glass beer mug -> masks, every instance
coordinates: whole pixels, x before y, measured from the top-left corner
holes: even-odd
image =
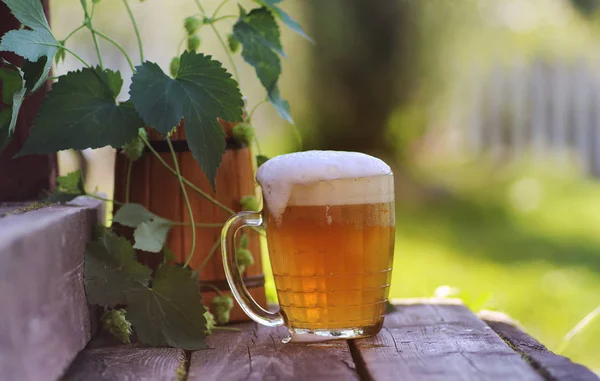
[[[370,336],[378,333],[382,327],[391,277],[395,231],[394,188],[393,173],[383,161],[361,153],[328,151],[309,151],[274,157],[258,169],[257,179],[263,190],[264,212],[240,212],[228,220],[222,231],[221,244],[226,277],[234,296],[247,315],[258,323],[268,326],[284,325],[289,329],[291,341],[313,341]],[[237,265],[235,253],[235,236],[237,231],[244,226],[262,227],[266,229],[269,252],[280,308],[278,312],[267,311],[257,304],[247,291]]]

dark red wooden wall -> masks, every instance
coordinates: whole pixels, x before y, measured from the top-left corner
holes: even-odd
[[[13,158],[23,144],[28,134],[40,104],[45,95],[47,89],[42,89],[35,94],[27,97],[21,109],[13,141],[0,155],[0,201],[21,201],[37,199],[43,192],[51,189],[57,169],[56,155],[31,156],[14,159]],[[11,14],[6,5],[0,1],[0,36],[4,35],[7,31],[20,28],[20,24]],[[22,62],[21,58],[13,54],[2,52],[0,56],[20,66]],[[42,0],[47,13],[48,11],[48,0]],[[0,103],[0,109],[8,106]]]

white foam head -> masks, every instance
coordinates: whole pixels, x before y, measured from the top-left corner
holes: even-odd
[[[341,205],[391,202],[394,198],[393,179],[389,176],[383,176],[392,174],[390,167],[381,160],[363,153],[332,151],[305,151],[276,157],[263,164],[258,170],[257,179],[263,190],[267,207],[274,218],[279,219],[288,205]]]

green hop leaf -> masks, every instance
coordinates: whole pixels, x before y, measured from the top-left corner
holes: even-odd
[[[10,51],[32,62],[38,63],[41,67],[39,75],[35,80],[30,91],[34,92],[42,86],[46,80],[50,71],[54,57],[58,48],[58,42],[53,36],[42,6],[41,2],[37,0],[2,0],[8,6],[12,13],[27,29],[14,30],[10,31],[3,36],[0,45],[0,51]]]
[[[130,344],[130,337],[132,333],[131,324],[126,318],[126,311],[123,309],[112,309],[104,312],[101,318],[102,327],[114,337],[123,343]]]
[[[127,291],[141,288],[145,289],[151,277],[151,269],[137,262],[135,258],[135,251],[127,239],[111,234],[106,234],[98,240],[90,243],[86,246],[85,265],[85,283],[87,296],[90,303],[110,307],[120,304],[128,304]]]
[[[0,110],[0,153],[2,149],[8,145],[12,137],[9,131],[9,127],[12,115],[12,110],[7,108]]]
[[[57,48],[57,51],[55,55],[55,62],[57,65],[61,63],[60,62],[65,60],[66,58],[66,51],[64,48],[66,41],[63,40],[58,42],[61,46]]]
[[[71,72],[60,78],[42,104],[39,113],[34,122],[30,136],[18,156],[29,154],[45,154],[67,149],[76,149],[97,148],[109,145],[115,148],[121,148],[136,136],[139,128],[145,125],[129,102],[117,104],[116,99],[123,82],[120,73],[98,68],[86,68],[81,71]]]
[[[142,157],[145,150],[145,145],[144,141],[147,137],[146,131],[142,128],[140,128],[137,135],[130,141],[123,146],[122,153],[131,161],[136,161]]]
[[[0,67],[0,77],[2,93],[2,102],[9,105],[13,104],[13,95],[23,87],[23,78],[22,74],[17,67],[4,61],[4,63],[8,67]]]
[[[219,325],[227,324],[230,319],[230,313],[234,305],[233,300],[230,296],[220,295],[213,298],[212,303],[212,308],[214,312],[214,316],[216,321]]]
[[[309,41],[314,42],[304,31],[298,22],[293,19],[289,15],[276,5],[282,1],[280,0],[253,0],[260,5],[268,8],[272,13],[272,14],[278,18],[287,26],[292,30],[300,35]]]
[[[146,209],[143,205],[135,203],[127,203],[119,208],[113,217],[113,221],[125,226],[132,227],[136,227],[142,223],[149,222],[154,219],[158,218],[157,216]]]
[[[193,35],[199,30],[203,23],[201,20],[193,16],[191,16],[184,19],[184,27],[189,37]]]
[[[255,262],[252,253],[247,249],[242,248],[238,248],[236,251],[236,257],[238,266],[240,273],[243,273],[247,267],[253,265]]]
[[[253,9],[249,14],[241,14],[233,29],[235,37],[239,40],[243,48],[242,52],[242,56],[246,62],[255,68],[258,78],[267,92],[267,96],[272,105],[276,108],[281,117],[291,123],[293,123],[289,109],[289,104],[281,97],[278,86],[278,82],[281,72],[281,64],[279,55],[284,55],[280,40],[280,34],[279,29],[275,20],[268,8]]]
[[[156,63],[146,62],[138,67],[133,77],[130,92],[131,97],[136,109],[146,123],[165,136],[184,118],[188,143],[193,154],[214,188],[216,173],[225,150],[225,136],[217,118],[233,122],[241,122],[243,101],[237,84],[218,62],[202,54],[184,52],[181,56],[180,68],[174,79],[167,76]]]
[[[206,318],[206,323],[205,334],[208,335],[212,334],[213,329],[216,325],[215,317],[214,316],[210,311],[206,310],[204,314],[205,320]]]
[[[135,229],[134,234],[135,243],[134,248],[145,251],[157,253],[161,251],[166,241],[169,232],[173,224],[169,221],[161,218],[157,218],[149,222],[143,222]]]
[[[247,211],[258,211],[260,206],[258,200],[255,196],[245,196],[240,199],[240,202],[242,210]]]
[[[244,248],[244,249],[248,247],[249,241],[248,243],[248,238],[246,234],[242,234],[241,238],[240,239],[240,243],[239,247]]]
[[[3,97],[2,101],[7,104],[12,105],[12,110],[8,111],[10,114],[9,122],[0,123],[0,152],[9,144],[12,139],[16,125],[20,108],[21,107],[27,91],[26,86],[26,82],[24,78],[24,73],[17,67],[3,60],[3,62],[7,67],[0,68],[0,80],[2,80],[2,91]],[[3,118],[7,118],[7,112],[5,112]]]
[[[168,234],[173,224],[171,221],[161,218],[149,211],[142,205],[135,203],[127,203],[119,208],[113,217],[113,221],[122,225],[130,227],[135,227],[134,235],[135,243],[134,248],[145,251],[158,253],[162,250]]]
[[[174,57],[171,62],[170,65],[170,73],[172,77],[175,77],[180,68],[180,58],[178,57]]]
[[[126,290],[128,305],[128,316],[134,327],[140,341],[146,344],[154,346],[170,346],[187,350],[199,350],[207,347],[204,339],[207,322],[204,315],[206,311],[202,304],[198,281],[190,269],[172,265],[162,264],[157,270],[151,287],[138,287]]]
[[[60,176],[56,178],[56,187],[54,191],[47,199],[48,202],[65,203],[79,196],[85,195],[86,193],[83,176],[81,170],[68,173],[66,176]]]
[[[227,39],[229,48],[232,53],[236,53],[239,49],[240,47],[240,43],[238,39],[236,38],[234,34],[230,33],[229,35],[228,33]]]
[[[62,191],[68,193],[75,193],[79,195],[82,195],[86,193],[82,174],[80,170],[79,170],[68,173],[66,176],[60,176],[56,178],[56,183],[58,188]]]
[[[169,261],[173,262],[177,262],[178,260],[173,251],[166,246],[164,246],[162,251],[163,253],[163,257],[165,262]]]
[[[237,124],[232,130],[232,134],[234,139],[239,142],[243,143],[248,146],[250,146],[254,137],[254,130],[252,126],[247,124]]]
[[[187,50],[190,52],[196,52],[200,46],[201,42],[199,36],[193,35],[188,37],[187,42]]]
[[[256,158],[257,163],[257,167],[258,167],[262,166],[265,162],[269,160],[270,159],[266,156],[262,155],[257,155]]]
[[[93,240],[98,240],[103,239],[104,235],[112,234],[112,230],[109,228],[101,224],[95,224],[93,227],[93,235],[92,233]]]

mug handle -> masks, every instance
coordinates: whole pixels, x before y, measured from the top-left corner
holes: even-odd
[[[243,281],[242,276],[239,270],[235,253],[236,247],[235,237],[238,231],[242,228],[248,226],[260,227],[264,229],[262,216],[260,212],[240,212],[229,218],[222,229],[221,238],[221,246],[223,262],[226,278],[233,294],[243,311],[253,320],[258,323],[266,326],[273,327],[284,325],[284,320],[280,311],[274,312],[267,311],[258,304],[249,293]]]

